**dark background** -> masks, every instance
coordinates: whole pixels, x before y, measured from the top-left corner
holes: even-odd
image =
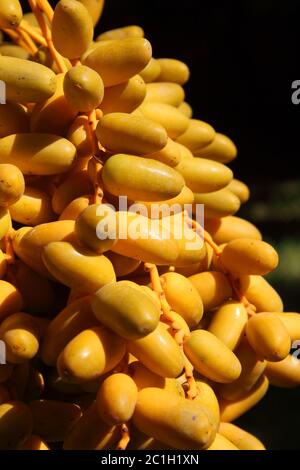
[[[298,311],[300,303],[300,210],[299,139],[300,107],[291,103],[291,83],[300,78],[298,45],[300,37],[300,4],[297,0],[279,1],[266,0],[230,1],[217,2],[200,0],[108,0],[96,33],[117,27],[132,24],[141,25],[152,44],[155,57],[174,57],[184,61],[191,67],[191,79],[186,88],[186,100],[192,104],[195,117],[209,122],[219,131],[229,135],[235,142],[239,150],[239,158],[231,165],[237,177],[246,181],[251,186],[252,200],[239,213],[256,223],[263,233],[265,239],[272,242],[280,254],[281,262],[278,271],[271,276],[272,282],[284,298],[286,310]],[[242,426],[258,435],[269,448],[278,449],[300,448],[300,437],[298,433],[298,424],[300,417],[299,389],[289,390],[272,389],[264,400],[239,421]]]

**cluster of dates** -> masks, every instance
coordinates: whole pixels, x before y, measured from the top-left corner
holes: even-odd
[[[237,156],[234,142],[201,120],[193,119],[191,106],[184,101],[184,85],[190,76],[188,66],[175,59],[153,59],[151,45],[138,25],[107,31],[94,39],[94,27],[102,13],[104,0],[59,0],[54,11],[47,0],[28,0],[33,13],[23,15],[19,0],[2,0],[0,6],[0,27],[4,35],[0,40],[0,80],[4,83],[7,103],[0,106],[0,338],[5,361],[0,366],[0,448],[26,450],[71,449],[177,449],[210,450],[265,449],[259,439],[230,423],[254,406],[266,394],[269,383],[285,388],[300,385],[300,363],[290,352],[294,340],[300,339],[300,318],[297,313],[283,313],[283,301],[263,276],[275,269],[279,260],[276,251],[263,240],[257,227],[234,215],[249,196],[248,186],[236,179],[227,164]],[[200,224],[196,215],[199,204],[204,206],[205,225]],[[125,198],[129,206],[120,208],[120,197]]]

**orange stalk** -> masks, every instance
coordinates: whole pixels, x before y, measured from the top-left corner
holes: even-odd
[[[102,202],[103,196],[103,190],[100,185],[99,182],[99,176],[101,171],[103,167],[103,165],[94,158],[93,157],[91,162],[92,168],[92,177],[94,189],[94,193],[91,198],[91,203],[94,204],[99,204]]]
[[[129,428],[127,424],[123,423],[124,424],[120,425],[121,429],[121,439],[117,445],[116,450],[126,450],[127,447],[130,441],[130,435]]]
[[[47,43],[45,39],[37,30],[37,29],[32,26],[24,20],[23,19],[21,23],[18,27],[18,29],[25,32],[35,41],[41,45],[45,47],[47,47]]]
[[[244,306],[249,316],[252,316],[256,314],[256,307],[250,303],[246,297],[240,292],[238,285],[238,280],[235,279],[232,274],[228,273],[227,272],[227,277],[237,298]]]
[[[42,31],[44,37],[47,43],[50,53],[57,65],[59,71],[63,73],[67,72],[68,68],[65,63],[63,58],[56,50],[53,44],[52,39],[51,31],[45,20],[43,13],[43,10],[40,9],[37,3],[37,0],[28,0],[31,7],[33,13],[34,13]]]
[[[13,42],[22,47],[30,53],[30,50],[29,50],[27,45],[20,36],[18,32],[14,30],[8,29],[3,29],[4,32],[10,37]]]
[[[33,55],[35,55],[38,50],[37,46],[36,45],[28,33],[21,28],[18,27],[17,29],[19,34],[22,39],[24,43],[27,47],[27,50]]]
[[[88,114],[89,130],[89,137],[91,142],[93,155],[96,155],[98,150],[98,141],[95,133],[97,125],[96,113],[94,109],[93,111]]]
[[[38,5],[43,12],[44,12],[50,23],[52,23],[54,12],[52,7],[48,1],[49,0],[37,0]]]
[[[145,263],[145,270],[149,272],[152,286],[152,288],[159,298],[161,303],[162,315],[161,320],[169,324],[174,331],[174,338],[181,350],[184,360],[184,371],[186,379],[187,384],[186,397],[191,400],[195,398],[197,393],[196,383],[193,374],[193,366],[185,355],[183,347],[184,341],[186,337],[184,332],[178,324],[177,326],[176,320],[173,315],[170,307],[166,299],[157,268],[156,264]]]
[[[195,379],[193,373],[194,368],[190,362],[184,354],[184,371],[187,382],[187,384],[186,397],[191,400],[193,400],[198,394],[198,392]]]
[[[256,309],[247,299],[240,291],[236,280],[231,273],[225,272],[223,269],[222,271],[227,277],[230,283],[237,300],[243,304],[249,316],[255,315]],[[194,229],[202,234],[205,241],[207,243],[212,247],[216,256],[218,257],[221,255],[222,251],[219,246],[215,243],[210,235],[203,228],[203,227],[194,220],[190,219],[191,224]],[[221,264],[220,266],[221,270],[222,268]]]
[[[8,264],[13,264],[15,261],[15,255],[12,243],[12,239],[11,237],[13,232],[11,231],[10,231],[5,235],[4,239],[5,253],[5,257]]]
[[[94,193],[92,199],[92,203],[101,203],[103,198],[103,190],[99,183],[99,177],[101,170],[103,166],[101,162],[98,161],[95,157],[99,151],[99,147],[97,138],[95,132],[97,126],[97,122],[96,113],[94,109],[93,111],[88,114],[88,124],[86,127],[87,135],[90,141],[91,146],[92,150],[92,154],[93,158],[91,162],[92,168],[92,173],[94,189]]]
[[[198,222],[192,219],[189,219],[189,223],[190,222],[192,227],[199,235],[203,237],[204,241],[210,245],[213,249],[216,255],[219,256],[221,253],[222,252],[218,245],[214,242],[212,238],[204,229]]]

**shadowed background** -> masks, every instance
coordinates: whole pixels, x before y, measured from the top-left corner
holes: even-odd
[[[103,15],[97,28],[97,33],[110,29],[131,24],[141,25],[152,44],[155,57],[174,57],[182,60],[190,66],[191,78],[186,87],[186,100],[192,104],[195,117],[209,122],[219,131],[231,137],[239,149],[238,159],[230,165],[236,176],[249,184],[252,194],[251,201],[243,207],[239,214],[254,222],[263,233],[266,241],[270,241],[279,252],[281,260],[278,270],[270,276],[270,280],[284,298],[285,310],[298,311],[300,303],[300,204],[299,145],[298,132],[300,120],[300,107],[291,103],[291,83],[298,78],[298,53],[300,4],[294,0],[283,2],[272,0],[252,0],[219,2],[195,0],[186,0],[182,2],[171,0],[107,0]],[[270,449],[299,449],[298,423],[300,416],[299,389],[288,390],[272,389],[264,400],[238,422],[243,426],[256,434]]]

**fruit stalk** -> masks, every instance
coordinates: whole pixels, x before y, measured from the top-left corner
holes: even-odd
[[[186,395],[188,399],[193,400],[197,395],[197,391],[196,384],[193,373],[193,367],[191,363],[186,356],[183,349],[184,340],[186,339],[185,333],[176,322],[172,314],[171,309],[166,299],[159,275],[156,265],[148,263],[144,263],[145,270],[149,272],[152,286],[152,288],[157,295],[159,299],[161,304],[162,314],[162,321],[168,323],[174,331],[174,338],[179,346],[182,352],[184,359],[184,371],[186,379],[187,384],[186,391]]]

